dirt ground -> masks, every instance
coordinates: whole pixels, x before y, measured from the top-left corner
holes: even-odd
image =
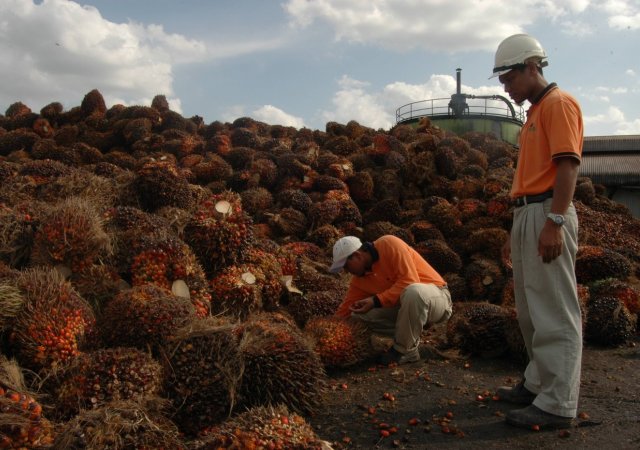
[[[373,449],[380,448],[423,449],[433,448],[462,449],[484,448],[499,449],[575,448],[580,449],[639,449],[640,445],[640,339],[619,348],[600,348],[584,345],[578,426],[566,432],[525,430],[512,427],[504,423],[504,415],[515,406],[492,399],[497,386],[514,384],[520,379],[523,365],[507,359],[487,359],[463,357],[453,350],[434,351],[442,348],[443,330],[434,327],[424,335],[420,362],[394,367],[377,367],[373,361],[329,373],[331,386],[324,408],[309,420],[320,437],[330,443],[334,449]],[[389,437],[382,436],[381,430],[389,431]]]

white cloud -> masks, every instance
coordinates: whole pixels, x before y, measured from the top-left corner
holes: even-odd
[[[340,89],[334,95],[332,102],[335,108],[333,111],[323,111],[321,115],[324,122],[333,121],[341,123],[346,123],[351,120],[355,120],[362,125],[374,128],[383,128],[388,129],[395,123],[394,116],[383,100],[382,96],[378,93],[368,93],[369,83],[356,80],[344,75],[339,82]]]
[[[632,69],[627,69],[625,72],[625,74],[632,77],[636,77],[637,75],[637,73]]]
[[[594,88],[595,91],[613,94],[624,94],[628,93],[628,88],[624,87],[612,87],[602,86],[598,86]]]
[[[290,17],[293,25],[304,28],[316,22],[329,25],[332,29],[336,40],[366,44],[373,44],[398,50],[418,47],[446,52],[455,51],[494,50],[496,46],[505,36],[522,31],[527,26],[538,20],[556,20],[570,13],[577,14],[583,12],[589,5],[589,0],[554,0],[511,2],[507,8],[503,0],[459,0],[452,2],[437,0],[290,0],[283,6]],[[574,32],[586,33],[586,29],[576,24],[573,28]]]
[[[563,33],[570,36],[581,37],[592,35],[594,31],[592,30],[590,25],[584,22],[578,21],[563,21],[561,25]]]
[[[612,134],[608,132],[602,130],[616,130],[612,133],[616,135],[635,134],[640,134],[640,118],[636,119],[626,119],[623,111],[619,108],[615,106],[609,106],[604,113],[593,115],[584,115],[583,119],[586,128],[590,130],[588,135],[593,135]]]
[[[629,29],[636,29],[640,28],[640,6],[636,0],[603,0],[605,1],[595,2],[595,6],[599,9],[605,12],[608,16],[608,23],[611,28],[620,30]]]
[[[158,94],[173,96],[173,65],[197,60],[203,57],[206,49],[201,42],[190,40],[180,35],[165,33],[162,26],[154,25],[145,26],[137,23],[117,24],[104,19],[97,9],[65,0],[45,0],[37,4],[30,0],[1,0],[0,5],[0,57],[4,62],[0,67],[0,105],[21,101],[36,110],[53,101],[59,101],[68,106],[78,106],[85,94],[95,88],[101,92],[109,105],[115,103],[135,104],[142,99],[149,99]],[[175,104],[179,104],[178,99],[171,99]]]
[[[271,105],[265,105],[255,110],[254,110],[251,116],[255,119],[271,125],[275,125],[292,126],[296,128],[301,128],[305,127],[304,121],[302,118],[291,115],[276,107]]]

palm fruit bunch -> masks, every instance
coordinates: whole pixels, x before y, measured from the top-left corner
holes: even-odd
[[[311,341],[322,362],[327,368],[344,367],[359,363],[372,356],[373,350],[371,343],[371,333],[363,322],[352,318],[343,318],[335,316],[311,317],[304,326],[303,332]]]
[[[617,278],[623,280],[627,278],[631,273],[631,264],[628,258],[615,251],[605,247],[587,245],[579,247],[576,258],[575,269],[577,280],[580,283],[587,284],[597,280],[609,278]]]
[[[265,275],[256,265],[244,264],[239,266],[229,266],[225,268],[209,281],[210,291],[212,296],[211,305],[213,312],[233,317],[242,320],[246,319],[251,313],[257,312],[263,310],[262,291],[262,286],[265,280]]]
[[[470,299],[479,300],[487,300],[493,303],[497,303],[501,297],[505,282],[505,276],[502,269],[495,260],[482,257],[475,256],[465,265],[464,274]]]
[[[594,297],[603,296],[615,297],[622,301],[632,315],[640,313],[640,291],[628,283],[616,278],[608,278],[593,282],[589,286],[590,294],[594,296]]]
[[[72,285],[77,291],[92,307],[95,313],[99,314],[105,304],[109,301],[121,290],[130,286],[120,276],[115,268],[106,264],[92,264],[77,272],[72,273],[69,280]]]
[[[340,206],[340,212],[338,216],[335,220],[335,225],[342,228],[349,226],[358,227],[362,225],[363,221],[362,215],[358,206],[351,198],[348,192],[336,190],[330,190],[325,195],[325,199],[328,200],[334,199],[338,201]]]
[[[414,246],[414,239],[410,232],[405,228],[393,224],[387,221],[370,222],[364,226],[362,232],[362,237],[367,241],[374,241],[384,235],[392,235],[401,239],[411,246]]]
[[[623,301],[613,296],[605,296],[592,296],[589,302],[587,312],[587,318],[585,330],[585,338],[588,343],[610,346],[617,346],[625,343],[634,336],[637,322],[637,316],[629,312]]]
[[[186,226],[184,232],[184,239],[192,248],[210,277],[225,267],[242,261],[254,241],[251,218],[242,209],[242,203],[240,195],[230,191],[225,191],[219,194],[215,194],[200,203],[197,207],[192,219]]]
[[[117,195],[116,180],[89,173],[84,170],[75,170],[68,174],[61,176],[41,187],[38,191],[38,199],[49,204],[54,204],[68,198],[76,197],[80,197],[84,199],[100,212],[109,207],[113,206],[117,200]]]
[[[258,276],[257,281],[260,286],[262,301],[264,309],[270,311],[278,309],[284,288],[282,268],[276,256],[260,249],[256,247],[252,247],[246,254],[244,262],[249,265],[257,267],[264,276],[261,280]]]
[[[434,240],[445,240],[444,236],[440,230],[433,224],[425,220],[416,220],[409,223],[408,229],[414,237],[415,242],[419,243],[423,241]]]
[[[308,219],[306,214],[293,208],[286,207],[281,209],[277,213],[269,215],[268,223],[275,236],[282,238],[287,236],[291,236],[295,239],[302,239],[306,234],[308,230]]]
[[[70,167],[57,161],[49,160],[36,160],[23,163],[19,171],[19,175],[25,177],[34,182],[36,186],[41,186],[54,181],[58,177],[70,174],[74,170]]]
[[[277,209],[280,209],[290,207],[306,214],[311,206],[313,202],[307,193],[299,189],[283,189],[276,195],[276,203]]]
[[[148,284],[133,287],[120,292],[105,305],[98,323],[103,341],[107,345],[114,345],[134,347],[144,350],[149,348],[154,349],[161,345],[174,335],[180,329],[196,318],[196,310],[188,298],[177,296],[167,289],[153,284]]]
[[[80,197],[72,197],[54,206],[48,215],[46,214],[34,236],[33,248],[31,254],[31,262],[35,265],[45,265],[49,266],[62,265],[68,268],[73,272],[78,271],[91,264],[98,258],[102,256],[108,256],[111,250],[111,244],[108,234],[104,231],[102,219],[93,206],[88,200]]]
[[[466,238],[466,250],[469,255],[480,254],[486,258],[492,259],[498,261],[500,260],[502,247],[509,237],[509,232],[502,228],[494,227],[484,228],[473,231]]]
[[[306,261],[317,261],[321,262],[327,258],[325,251],[314,243],[302,241],[290,241],[281,245],[281,250],[284,252],[289,252],[298,258],[299,262]]]
[[[114,251],[111,259],[107,260],[125,280],[130,280],[130,268],[136,253],[136,246],[144,246],[145,241],[140,237],[150,235],[173,234],[170,230],[170,223],[163,217],[146,212],[131,206],[117,206],[106,210],[103,214],[105,222],[105,229],[113,243]]]
[[[504,334],[509,356],[516,361],[524,364],[528,363],[529,358],[520,327],[517,316],[517,310],[513,307],[506,307],[507,313],[504,325]]]
[[[486,302],[469,302],[455,304],[454,313],[447,323],[446,335],[449,345],[459,348],[462,352],[487,358],[493,358],[503,355],[507,349],[505,345],[505,324],[510,314],[508,310],[500,306]]]
[[[34,221],[30,214],[21,212],[15,208],[10,207],[0,202],[0,260],[13,267],[19,267],[27,263],[30,254],[33,241],[34,229]]]
[[[333,245],[339,238],[343,236],[343,233],[334,226],[335,225],[327,224],[314,229],[308,233],[305,239],[310,242],[327,251],[327,252],[331,249]]]
[[[293,285],[300,290],[303,294],[316,291],[333,290],[341,290],[346,293],[346,286],[345,281],[331,275],[326,272],[327,265],[317,263],[316,260],[310,258],[308,259],[303,259],[299,264],[298,270],[296,274],[293,278]]]
[[[24,366],[36,370],[52,368],[70,360],[79,354],[85,346],[91,344],[94,338],[95,318],[91,307],[55,269],[45,268],[33,268],[20,272],[14,283],[20,289],[25,301],[16,316],[9,333],[9,341],[14,347],[18,361]]]
[[[42,406],[25,387],[20,368],[15,361],[7,359],[0,354],[0,448],[11,449],[46,448],[54,441],[54,430],[52,425],[42,414]]]
[[[303,293],[301,291],[289,293],[288,301],[286,305],[286,309],[294,318],[299,327],[303,327],[311,318],[318,317],[324,317],[333,315],[341,303],[345,293],[344,289],[330,289],[326,290],[314,290]]]
[[[149,161],[138,170],[135,185],[137,196],[144,210],[152,212],[164,206],[176,206],[184,209],[188,209],[192,206],[193,200],[188,181],[175,164],[163,161]]]
[[[462,268],[462,261],[459,255],[452,249],[450,247],[445,240],[431,239],[430,240],[422,241],[414,245],[414,249],[440,273],[442,274],[453,273],[458,273]]]
[[[326,385],[326,379],[323,366],[317,354],[309,344],[295,324],[291,325],[286,322],[271,322],[262,317],[257,320],[250,320],[240,325],[236,332],[241,336],[239,346],[244,362],[244,369],[240,391],[240,403],[247,407],[273,404],[282,402],[291,409],[304,414],[312,413],[320,405],[323,392]]]
[[[189,155],[181,160],[181,166],[190,168],[195,177],[197,184],[204,185],[216,181],[226,181],[230,179],[233,174],[233,170],[230,164],[225,161],[221,156],[214,153],[206,153],[204,157],[200,155]],[[192,165],[189,161],[194,161]]]
[[[450,237],[459,234],[462,228],[462,222],[460,216],[460,212],[455,205],[445,200],[431,206],[425,205],[425,218],[432,223],[442,232],[445,237]]]
[[[145,398],[154,396],[161,391],[163,377],[162,366],[145,352],[134,348],[124,347],[111,347],[77,355],[68,365],[64,367],[62,373],[57,376],[59,384],[55,390],[55,403],[58,413],[64,417],[70,417],[82,410],[100,407],[112,401],[127,400],[139,401]]]
[[[601,207],[595,204],[591,208],[577,201],[575,205],[580,222],[579,234],[578,238],[581,243],[588,245],[607,247],[624,255],[628,255],[633,260],[637,261],[637,256],[632,256],[640,254],[640,225],[638,220],[633,218],[629,211],[620,211],[612,212],[602,211]],[[594,203],[605,202],[610,202],[606,197],[600,195]],[[616,205],[622,205],[611,202]]]
[[[238,342],[232,326],[216,317],[196,320],[180,330],[163,348],[166,377],[166,392],[173,405],[174,410],[172,416],[183,432],[195,436],[204,428],[220,422],[227,418],[236,404],[244,366],[244,362],[238,347]]]
[[[243,210],[253,218],[255,222],[259,222],[264,212],[270,210],[273,205],[273,195],[266,189],[262,187],[257,187],[244,190],[240,194],[242,201]]]
[[[198,315],[203,317],[209,314],[211,303],[211,298],[208,291],[206,277],[203,269],[191,248],[184,242],[174,235],[160,232],[147,235],[129,235],[133,238],[130,242],[129,251],[131,258],[130,272],[131,276],[131,284],[135,286],[147,284],[153,284],[171,290],[174,294],[189,298],[193,304]]]
[[[162,401],[154,399],[143,403],[134,401],[114,401],[94,409],[84,410],[70,420],[61,425],[60,430],[51,448],[55,450],[74,450],[97,449],[124,450],[130,449],[147,450],[153,449],[164,450],[184,450],[188,447],[182,440],[179,431],[175,425],[163,415],[163,408]]]
[[[262,450],[270,449],[277,450],[319,450],[327,448],[318,437],[313,429],[301,415],[290,412],[285,405],[278,404],[274,406],[260,406],[254,407],[240,414],[217,426],[211,427],[204,431],[201,438],[193,442],[193,450],[249,449]]]
[[[5,266],[7,270],[6,277],[8,279],[4,280],[5,276],[0,276],[0,335],[11,328],[16,317],[25,303],[25,299],[20,289],[16,286],[11,284],[9,278],[11,278],[9,266]]]

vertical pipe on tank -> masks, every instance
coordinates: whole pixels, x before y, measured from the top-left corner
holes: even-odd
[[[456,91],[457,94],[461,94],[461,68],[457,68],[456,71],[457,86]]]

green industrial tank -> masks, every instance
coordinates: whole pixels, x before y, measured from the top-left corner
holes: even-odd
[[[471,95],[461,93],[461,68],[456,69],[457,87],[456,93],[449,98],[429,99],[406,104],[396,110],[396,123],[416,126],[422,117],[428,117],[432,124],[461,135],[469,131],[492,133],[497,137],[518,147],[518,136],[524,121],[524,111],[522,107],[511,103],[506,97],[499,95]]]

